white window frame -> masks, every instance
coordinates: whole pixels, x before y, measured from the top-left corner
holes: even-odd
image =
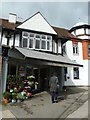
[[[34,33],[29,33],[29,40],[30,42],[30,39],[33,39],[33,48],[28,47],[30,48],[28,49],[35,49],[35,40],[35,34]],[[34,36],[32,37],[30,37],[31,34],[33,34]],[[29,46],[29,45],[28,44],[28,46]]]
[[[39,50],[46,51],[52,51],[52,36],[48,35],[40,34],[42,35],[33,33],[29,32],[31,33],[27,32],[25,33],[28,33],[28,36],[24,36],[25,31],[23,31],[22,34],[22,48],[23,46],[23,38],[26,38],[27,40],[27,47],[24,48]],[[36,40],[39,40],[40,42],[40,48],[39,49],[35,47],[36,45]],[[29,45],[29,40],[32,39],[33,39],[33,48],[30,48]],[[42,49],[42,41],[45,41],[46,47],[45,49]],[[47,45],[48,41],[50,45],[49,46],[49,50],[47,49]],[[32,37],[30,37],[30,34],[34,34],[34,36]],[[37,35],[41,36],[39,37],[41,38],[36,38]],[[41,37],[43,36],[47,37],[44,39]],[[50,37],[50,40],[48,40],[48,37]]]
[[[27,48],[28,48],[28,36],[24,36],[24,33],[29,33],[27,32],[22,32],[22,47]],[[24,47],[23,44],[23,40],[24,38],[27,39],[27,47]]]
[[[73,55],[79,55],[79,48],[78,43],[73,43],[73,48],[75,48],[75,54],[73,49]],[[77,49],[77,50],[76,51],[76,49]]]

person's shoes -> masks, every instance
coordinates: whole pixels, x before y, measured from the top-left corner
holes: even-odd
[[[56,102],[54,101],[52,101],[52,104]]]
[[[56,103],[58,103],[57,99],[55,102]]]

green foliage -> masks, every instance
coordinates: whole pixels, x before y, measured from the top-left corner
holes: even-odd
[[[12,93],[12,99],[14,99],[15,101],[17,94],[16,93]]]
[[[5,93],[4,91],[3,96],[5,99],[9,99],[11,94],[12,93],[6,92]]]
[[[19,93],[17,93],[17,99],[22,99],[23,98],[21,94]]]

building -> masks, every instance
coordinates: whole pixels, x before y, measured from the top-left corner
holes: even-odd
[[[80,22],[78,23],[74,26],[71,28],[69,32],[75,36],[76,38],[77,36],[77,39],[73,39],[69,41],[66,42],[64,46],[64,50],[70,59],[73,60],[73,61],[83,65],[83,67],[82,68],[78,67],[71,68],[67,68],[67,73],[69,77],[66,81],[65,84],[67,86],[89,86],[90,84],[90,73],[89,75],[90,67],[90,25],[89,25],[85,23]]]
[[[35,77],[35,81],[39,82],[39,86],[38,87],[39,91],[48,90],[48,86],[50,75],[51,77],[52,72],[57,72],[57,75],[59,79],[60,87],[60,89],[61,91],[64,85],[65,74],[64,73],[64,68],[68,66],[72,67],[73,66],[77,66],[82,67],[82,65],[75,63],[71,60],[69,59],[67,55],[63,55],[63,51],[62,47],[64,43],[69,39],[76,38],[71,34],[70,34],[68,30],[63,29],[51,26],[43,16],[40,12],[38,12],[23,22],[21,23],[16,21],[17,16],[15,15],[17,14],[9,14],[9,20],[1,19],[1,24],[2,30],[0,33],[1,37],[2,55],[2,92],[4,92],[6,88],[6,86],[7,74],[18,75],[22,76],[24,80],[25,79],[30,75],[34,75]]]

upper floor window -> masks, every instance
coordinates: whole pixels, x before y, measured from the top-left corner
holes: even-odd
[[[79,68],[78,67],[74,67],[73,69],[74,75],[74,79],[79,79]]]
[[[78,45],[78,43],[73,43],[73,54],[79,54]]]
[[[62,47],[63,54],[66,54],[66,43],[64,43]]]
[[[23,47],[32,48],[44,50],[49,51],[53,50],[52,49],[52,36],[47,35],[43,35],[26,32],[23,32],[22,35],[22,45]]]
[[[90,44],[88,44],[88,56],[90,56]]]

